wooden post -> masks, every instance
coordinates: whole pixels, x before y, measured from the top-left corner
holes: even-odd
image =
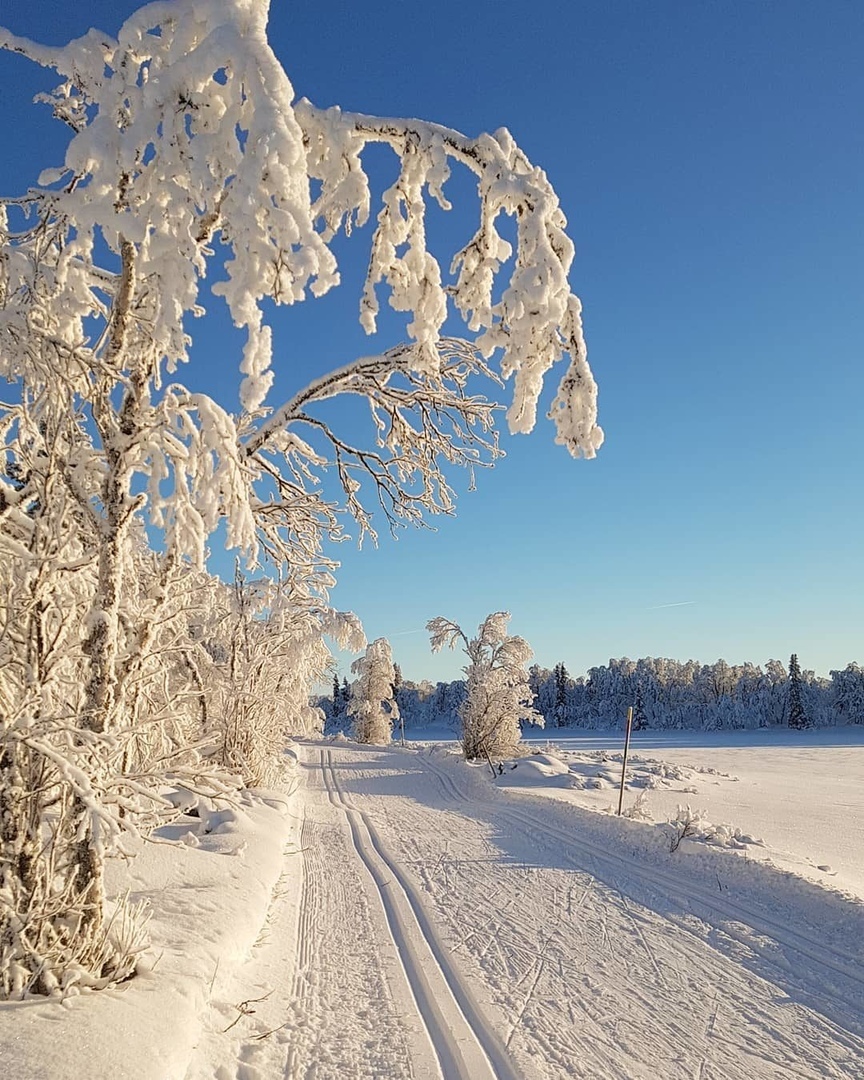
[[[628,707],[625,743],[622,765],[621,783],[620,787],[618,809],[618,816],[621,816],[625,783],[625,775],[631,734],[633,713],[633,707]]]

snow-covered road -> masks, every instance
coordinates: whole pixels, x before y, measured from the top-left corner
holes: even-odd
[[[366,749],[338,742],[302,746],[299,852],[287,856],[285,884],[275,895],[268,933],[225,994],[199,1052],[189,1080],[323,1080],[408,1077],[471,1080],[562,1077],[727,1080],[800,1077],[864,1078],[864,977],[861,906],[794,878],[718,851],[676,857],[657,844],[653,830],[539,799],[499,791],[445,750]],[[231,1008],[265,994],[227,1033],[223,1030]]]

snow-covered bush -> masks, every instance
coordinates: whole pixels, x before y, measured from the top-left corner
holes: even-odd
[[[734,849],[743,850],[750,846],[762,846],[764,842],[730,824],[715,824],[709,821],[704,810],[695,810],[689,804],[678,806],[675,817],[667,823],[666,830],[670,840],[670,852],[675,853],[684,839],[699,841],[706,844]]]
[[[312,687],[326,675],[332,658],[323,638],[325,633],[341,647],[355,651],[366,643],[356,616],[303,604],[290,584],[281,584],[266,577],[247,582],[238,569],[233,587],[211,579],[210,588],[214,595],[207,634],[200,641],[196,656],[205,686],[208,720],[204,734],[213,746],[213,761],[238,773],[248,786],[273,786],[281,775],[284,748],[289,737],[315,735],[323,729],[323,713],[312,705]]]
[[[351,698],[346,712],[353,717],[353,734],[358,742],[387,746],[391,740],[393,723],[400,717],[394,697],[394,687],[395,675],[390,644],[385,638],[379,638],[368,645],[364,655],[353,662],[352,671],[356,678],[351,688]]]
[[[470,662],[464,669],[466,677],[466,698],[460,709],[463,753],[469,759],[485,756],[496,759],[508,758],[516,752],[521,735],[521,721],[543,725],[543,718],[533,707],[533,695],[526,666],[534,654],[525,639],[506,634],[511,614],[507,612],[497,612],[488,616],[479,626],[477,636],[470,640],[456,623],[439,616],[427,622],[433,653],[445,647],[453,648],[460,643]]]
[[[647,795],[647,791],[643,790],[638,793],[636,798],[632,804],[622,810],[621,816],[635,821],[652,822],[653,816],[648,806]]]
[[[704,819],[704,810],[695,810],[688,804],[678,806],[675,817],[670,820],[670,852],[675,853],[683,840],[701,836]]]

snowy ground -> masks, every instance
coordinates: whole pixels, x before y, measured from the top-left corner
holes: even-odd
[[[744,836],[762,832],[766,844],[727,848],[687,841],[673,854],[663,828],[598,812],[614,802],[600,755],[615,752],[604,736],[524,761],[493,783],[487,769],[470,768],[448,746],[366,749],[341,741],[302,744],[295,789],[285,805],[251,801],[220,819],[186,819],[117,874],[152,901],[154,948],[148,973],[115,991],[56,1002],[0,1006],[0,1076],[26,1080],[277,1080],[562,1078],[696,1080],[864,1077],[864,905],[749,856],[787,842],[798,827],[768,805],[783,788],[795,792],[787,813],[813,822],[812,808],[832,795],[851,802],[833,825],[853,838],[844,848],[853,862],[862,795],[862,745],[767,746],[639,746],[632,779],[650,781],[649,805],[659,820],[662,798],[702,806],[715,824],[727,815]],[[848,888],[843,861],[835,852],[837,878]],[[785,831],[771,834],[753,824],[754,817]],[[787,849],[804,864],[806,842]]]
[[[864,729],[857,726],[816,731],[795,732],[783,731],[636,733],[632,738],[627,772],[624,808],[631,807],[641,793],[643,807],[657,823],[673,818],[680,804],[702,812],[711,825],[732,827],[727,843],[751,859],[760,859],[864,899]],[[529,737],[532,748],[554,747],[552,755],[567,764],[568,780],[521,777],[531,769],[518,766],[502,781],[512,787],[525,786],[558,797],[595,810],[617,810],[623,736],[620,732],[558,737],[553,730]],[[745,842],[735,846],[736,830]],[[721,833],[713,842],[725,842]]]

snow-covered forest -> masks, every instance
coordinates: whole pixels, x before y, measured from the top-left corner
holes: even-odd
[[[572,677],[563,662],[548,670],[535,664],[528,669],[528,682],[532,695],[531,705],[542,717],[547,728],[571,727],[608,730],[623,726],[629,706],[634,708],[634,728],[710,730],[864,724],[864,669],[854,662],[830,672],[830,678],[818,677],[812,670],[794,670],[796,664],[770,660],[763,666],[752,664],[731,665],[722,659],[712,664],[650,657],[633,661],[624,657],[590,669],[585,675]],[[464,679],[450,682],[410,681],[399,670],[394,694],[402,720],[409,729],[445,725],[458,727],[458,717],[467,693]],[[350,695],[349,680],[335,677],[331,691],[318,699],[331,731],[345,726],[345,708]],[[797,686],[800,713],[793,709],[796,691]]]

